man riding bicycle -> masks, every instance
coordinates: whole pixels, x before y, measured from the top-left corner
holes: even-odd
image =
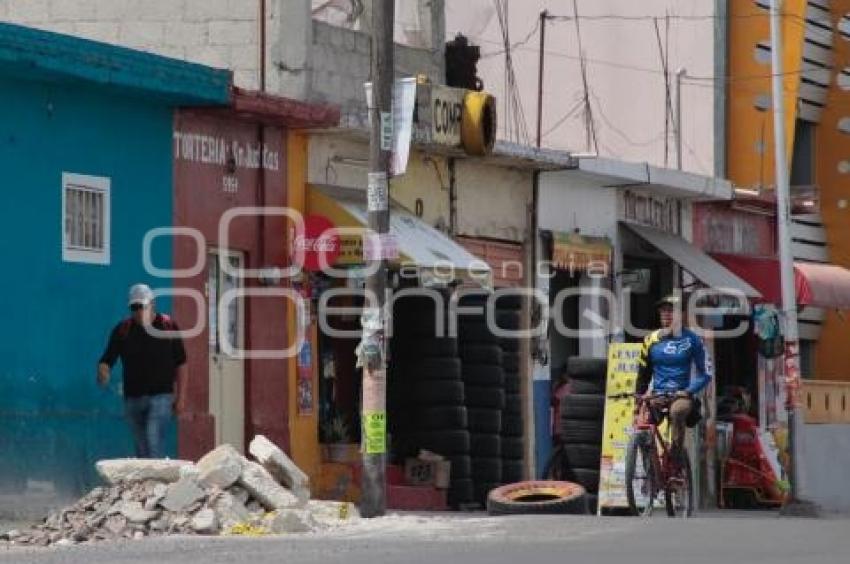
[[[653,407],[659,410],[669,407],[669,418],[672,429],[672,441],[674,450],[681,452],[684,443],[687,418],[694,407],[694,396],[706,387],[712,376],[702,339],[692,331],[683,326],[682,300],[680,296],[672,295],[664,298],[656,304],[659,315],[661,328],[646,336],[638,361],[639,367],[636,389],[638,394],[644,395],[650,387],[653,394],[663,394],[671,397],[658,397],[652,400]],[[695,366],[695,377],[691,377],[691,366]]]

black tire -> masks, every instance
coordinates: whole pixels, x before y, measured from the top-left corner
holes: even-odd
[[[445,457],[449,457],[461,455],[468,455],[470,451],[470,435],[468,431],[438,431],[436,432],[421,432],[416,435],[415,440],[420,449],[425,449]]]
[[[449,456],[447,459],[451,463],[450,472],[451,482],[453,483],[458,480],[471,478],[472,474],[472,460],[470,456],[466,455]]]
[[[457,297],[457,302],[459,306],[468,307],[480,306],[485,308],[488,301],[492,297],[492,293],[481,290],[473,289],[468,289],[466,290],[459,290]]]
[[[472,478],[475,483],[500,483],[503,479],[503,462],[501,458],[472,458]]]
[[[521,380],[519,374],[513,373],[505,373],[505,377],[504,386],[506,393],[513,394],[519,394],[521,390]]]
[[[502,366],[505,372],[509,372],[514,373],[519,371],[520,363],[520,355],[517,353],[512,353],[506,352],[502,354]]]
[[[473,458],[500,458],[502,454],[501,445],[502,440],[500,435],[496,434],[471,434],[470,439],[470,453]]]
[[[456,508],[460,505],[472,503],[474,500],[474,494],[475,492],[473,479],[469,478],[452,480],[447,493],[448,503],[451,507]]]
[[[398,367],[401,372],[398,377],[404,378],[406,374],[412,376],[417,380],[424,381],[449,380],[461,380],[461,361],[456,358],[442,357],[433,357],[431,358],[419,358],[412,362],[406,370],[404,365]]]
[[[481,482],[475,483],[474,492],[474,500],[485,506],[490,492],[498,488],[502,485],[500,480],[495,482]]]
[[[462,378],[465,384],[474,387],[504,387],[504,372],[500,367],[492,365],[464,365],[462,372]]]
[[[415,401],[421,406],[463,406],[465,398],[463,381],[433,381],[415,382],[413,386]]]
[[[672,487],[665,488],[665,506],[668,517],[692,517],[694,509],[693,480],[689,459],[686,454],[680,452],[678,459],[679,469],[677,473],[683,485],[675,491]]]
[[[625,466],[626,496],[630,512],[634,515],[643,515],[647,516],[652,513],[654,504],[649,503],[642,506],[638,506],[638,492],[645,492],[654,500],[657,495],[658,483],[652,466],[649,462],[650,448],[647,443],[653,439],[645,432],[632,435],[627,448]],[[638,452],[641,453],[641,464],[638,463]]]
[[[524,423],[522,417],[518,415],[510,415],[503,411],[502,416],[501,434],[506,437],[523,437],[524,433]]]
[[[602,419],[604,412],[605,399],[603,395],[599,394],[570,394],[565,396],[561,401],[561,412],[564,417],[571,419]]]
[[[473,408],[494,409],[499,410],[505,409],[506,405],[506,396],[504,390],[496,387],[490,388],[484,387],[466,386],[466,407]]]
[[[599,486],[599,478],[600,474],[599,469],[569,468],[566,472],[566,480],[582,485],[588,493],[598,494]]]
[[[543,474],[544,479],[556,481],[567,481],[569,466],[564,449],[564,445],[557,445],[552,451],[544,467]]]
[[[593,420],[562,418],[560,423],[561,425],[561,437],[564,442],[568,444],[584,444],[597,445],[601,444],[603,432],[603,420]]]
[[[503,352],[507,352],[516,353],[520,350],[520,344],[522,342],[518,339],[507,338],[503,338],[499,340],[499,344],[503,351]]]
[[[570,394],[600,394],[604,395],[606,390],[606,381],[603,379],[571,379],[569,383]]]
[[[607,359],[600,358],[574,356],[567,359],[567,374],[571,377],[578,379],[596,378],[600,378],[604,379],[607,373]]]
[[[490,515],[542,514],[583,514],[587,513],[586,493],[581,486],[568,482],[546,481],[525,481],[502,486],[490,492],[487,499],[487,510]]]
[[[465,366],[470,365],[491,365],[500,366],[503,361],[503,355],[501,347],[495,344],[466,344],[460,347],[460,356]]]
[[[501,442],[501,449],[502,457],[506,459],[521,460],[524,458],[524,442],[522,438],[514,438],[502,437]]]
[[[456,406],[448,406],[444,407],[428,407],[419,409],[415,421],[420,430],[428,431],[447,430],[467,430],[469,425],[468,414],[466,407]]]
[[[588,514],[592,515],[596,515],[598,511],[598,494],[594,494],[588,493],[586,497],[587,499]]]
[[[563,450],[566,461],[567,467],[594,468],[599,467],[601,455],[601,446],[597,445],[574,445],[564,444]]]
[[[461,343],[497,344],[498,341],[496,337],[487,326],[485,321],[473,320],[468,320],[459,322],[458,333],[458,337]]]
[[[522,308],[523,297],[515,294],[507,294],[495,297],[495,306],[497,310],[518,311]]]
[[[502,458],[502,481],[507,484],[518,482],[524,479],[524,460],[510,460]]]
[[[522,398],[520,394],[506,394],[506,401],[504,409],[505,414],[510,415],[517,416],[521,417],[522,413]]]
[[[468,429],[473,433],[496,434],[501,434],[502,422],[502,411],[494,409],[473,409],[467,409],[468,425]]]
[[[407,313],[395,312],[392,330],[392,336],[404,340],[434,339],[438,334],[438,328],[443,336],[446,336],[447,329],[448,325],[447,320],[447,316],[440,316],[434,311],[429,312]],[[438,323],[442,318],[442,326]]]
[[[403,339],[399,337],[393,340],[392,345],[392,352],[395,359],[401,359],[406,356],[425,357],[458,357],[458,342],[456,338],[445,337],[441,338],[434,337],[415,339]]]
[[[521,320],[520,312],[510,311],[497,311],[495,317],[496,324],[501,330],[508,331],[515,331],[520,328]]]

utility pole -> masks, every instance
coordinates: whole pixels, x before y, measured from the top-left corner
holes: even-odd
[[[542,10],[539,15],[539,26],[540,30],[539,39],[539,55],[538,78],[537,120],[536,129],[536,146],[540,149],[542,142],[542,125],[543,97],[545,46],[545,32],[546,22],[549,17],[548,10]]]
[[[366,282],[367,292],[363,316],[363,337],[361,342],[362,378],[362,455],[361,514],[365,517],[383,516],[386,509],[386,376],[387,372],[385,331],[386,323],[385,312],[387,273],[386,261],[382,254],[369,259],[370,273]],[[380,238],[389,232],[389,168],[392,145],[392,98],[394,74],[394,48],[393,37],[394,15],[394,0],[372,0],[371,96],[367,98],[370,120],[370,145],[367,201],[369,236],[376,232]]]
[[[782,512],[788,515],[816,515],[817,509],[812,503],[803,501],[804,492],[801,468],[803,418],[800,403],[799,347],[793,258],[791,247],[790,187],[786,150],[783,58],[783,47],[781,23],[782,0],[771,0],[770,19],[771,38],[772,86],[778,235],[782,304],[782,315],[785,336],[784,371],[787,392],[786,409],[788,414],[789,448],[790,459],[788,471],[791,488],[789,499]]]
[[[686,75],[686,68],[679,68],[676,73],[676,121],[675,125],[676,129],[677,155],[677,166],[678,170],[682,170],[682,157],[683,136],[682,121],[682,80]]]

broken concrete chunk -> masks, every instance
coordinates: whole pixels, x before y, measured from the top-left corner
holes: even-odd
[[[212,509],[207,508],[200,511],[192,518],[191,526],[194,531],[199,534],[213,534],[218,532],[218,525],[215,513]]]
[[[269,472],[274,478],[293,492],[304,504],[309,499],[310,495],[308,476],[279,448],[263,435],[256,435],[249,445],[249,451]]]
[[[223,444],[203,456],[196,465],[199,475],[199,482],[207,487],[218,487],[223,489],[229,487],[237,481],[242,472],[244,457],[232,446],[228,444]]]
[[[318,525],[311,515],[309,511],[298,509],[281,510],[272,520],[269,527],[271,532],[275,534],[298,533],[304,533],[311,532],[317,529]]]
[[[159,516],[159,511],[145,509],[140,502],[134,501],[124,502],[120,512],[130,523],[145,523]]]
[[[219,523],[222,528],[228,529],[238,524],[246,522],[250,520],[250,514],[244,504],[229,492],[223,492],[211,503],[211,507],[215,512]]]
[[[280,485],[261,464],[251,461],[246,461],[239,482],[262,506],[271,511],[292,508],[303,504],[295,495]]]
[[[242,487],[237,485],[234,485],[227,489],[227,493],[228,492],[243,505],[248,503],[250,496],[249,492]]]
[[[204,498],[205,494],[204,490],[192,479],[185,478],[171,484],[168,489],[164,498],[160,501],[160,505],[170,512],[181,512],[196,502]]]
[[[307,504],[306,508],[320,525],[331,526],[337,526],[347,521],[359,519],[360,516],[357,507],[352,503],[348,502],[330,501],[312,500]]]
[[[149,480],[164,482],[176,482],[180,477],[180,468],[191,465],[191,462],[179,460],[147,459],[114,459],[110,460],[101,460],[96,463],[96,469],[101,478],[109,484],[114,485],[130,482],[139,482]]]

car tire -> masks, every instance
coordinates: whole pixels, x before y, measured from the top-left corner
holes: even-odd
[[[466,344],[460,347],[459,355],[465,365],[474,365],[501,366],[503,361],[503,355],[501,347],[495,344],[484,345],[478,344]]]
[[[489,492],[487,499],[487,510],[490,515],[546,514],[585,514],[587,510],[586,492],[580,485],[568,482],[546,481],[524,481],[499,487]]]
[[[473,433],[500,434],[502,426],[502,411],[495,409],[483,409],[472,408],[467,409],[468,429]]]
[[[466,406],[469,408],[476,408],[502,410],[506,408],[506,396],[504,390],[497,387],[484,387],[466,386]]]
[[[561,413],[563,417],[571,419],[603,419],[605,400],[604,395],[598,394],[570,394],[563,397],[561,401]]]
[[[504,372],[499,366],[489,365],[464,365],[462,372],[462,378],[465,384],[474,387],[504,387]]]

